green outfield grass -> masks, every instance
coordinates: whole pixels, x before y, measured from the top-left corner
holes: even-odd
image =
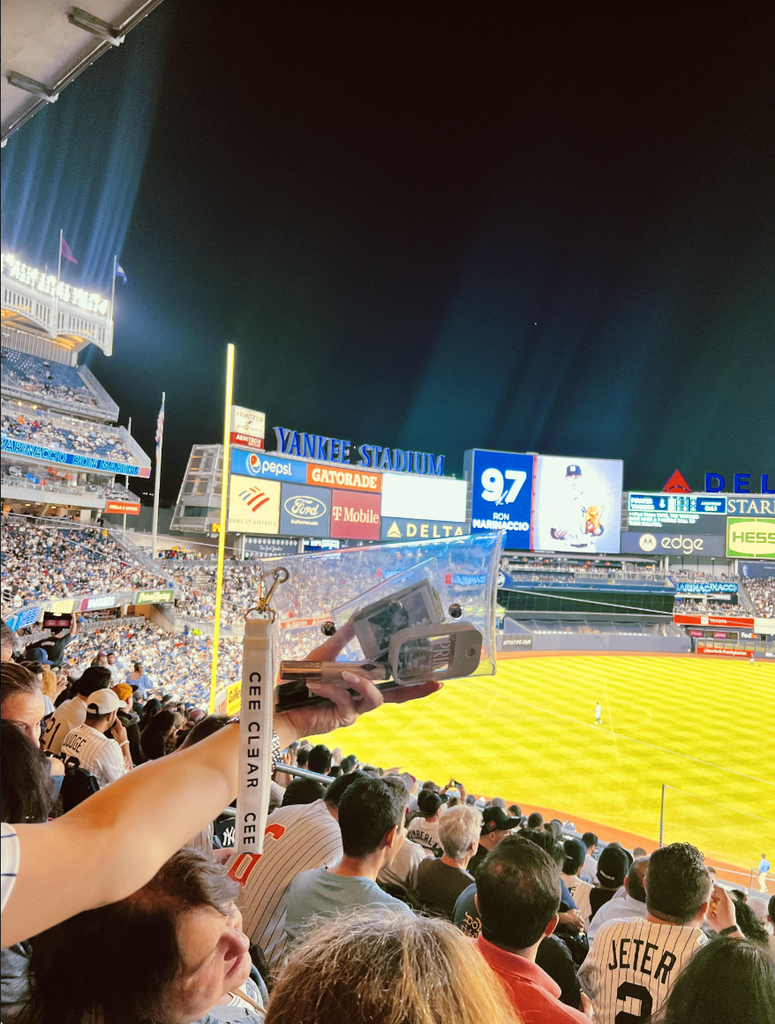
[[[497,676],[449,682],[442,692],[419,702],[385,707],[324,740],[383,768],[400,765],[415,775],[445,784],[453,774],[472,792],[555,809],[656,840],[658,836],[662,783],[674,787],[666,792],[665,842],[684,840],[697,844],[707,855],[747,868],[757,863],[762,850],[775,860],[775,665],[730,663],[698,658],[616,656],[546,656],[500,661]],[[603,708],[604,726],[594,726],[594,704],[598,698]]]

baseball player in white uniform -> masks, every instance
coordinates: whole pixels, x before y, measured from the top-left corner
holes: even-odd
[[[127,707],[111,689],[100,689],[86,699],[86,722],[68,732],[61,747],[61,755],[66,764],[73,763],[94,775],[101,789],[126,773],[130,766],[127,760],[129,745],[125,732],[122,744],[103,734],[115,724],[117,709]]]
[[[566,492],[551,517],[553,524],[550,529],[551,538],[555,541],[557,549],[568,550],[597,550],[596,538],[602,535],[605,529],[602,520],[605,506],[589,502],[585,496],[581,467],[577,464],[569,464],[565,470]]]
[[[699,851],[688,844],[675,843],[652,853],[645,880],[647,917],[616,920],[602,926],[597,932],[589,954],[578,974],[581,989],[592,999],[599,1024],[636,1024],[647,1021],[660,1008],[682,967],[700,946],[708,941],[699,927],[705,919],[721,935],[742,936],[736,926],[734,904],[724,891],[714,886]]]

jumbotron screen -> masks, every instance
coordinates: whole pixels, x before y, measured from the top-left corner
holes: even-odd
[[[622,460],[582,459],[540,455],[536,458],[533,524],[533,550],[602,553],[619,554],[620,542],[623,465]]]

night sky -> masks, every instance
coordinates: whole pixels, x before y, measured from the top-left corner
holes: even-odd
[[[269,449],[275,424],[364,443],[446,454],[447,472],[462,473],[463,450],[472,447],[624,459],[627,489],[659,489],[676,466],[699,491],[707,471],[752,473],[752,492],[764,471],[775,481],[775,123],[771,72],[773,20],[762,5],[639,6],[484,4],[221,4],[167,0],[117,50],[106,55],[12,137],[2,155],[2,248],[55,273],[59,227],[79,260],[62,277],[107,293],[114,251],[130,280],[118,286],[114,357],[90,350],[86,362],[134,423],[134,433],[150,455],[161,391],[168,392],[162,494],[175,499],[191,445],[221,439],[226,342],[237,345],[235,402],[267,412]]]

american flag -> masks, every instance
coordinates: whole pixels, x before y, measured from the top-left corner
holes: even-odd
[[[166,394],[163,394],[161,407],[158,415],[156,435],[156,444],[157,460],[160,456],[164,430],[165,402]]]

